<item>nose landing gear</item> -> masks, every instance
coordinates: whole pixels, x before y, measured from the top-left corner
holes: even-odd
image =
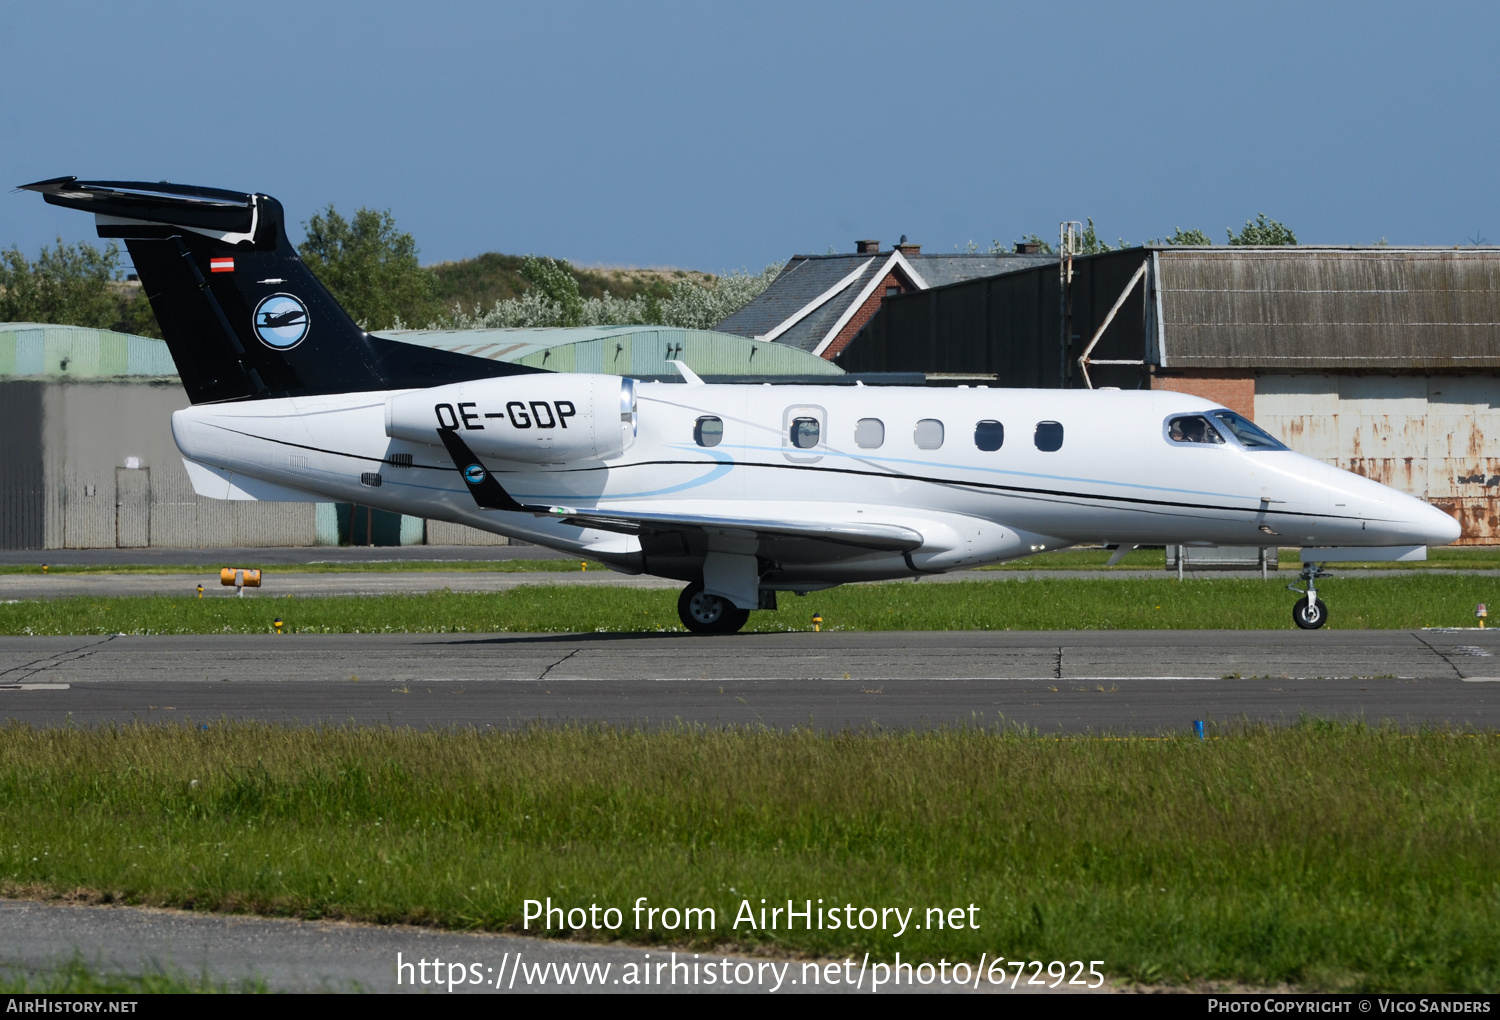
[[[1306,590],[1297,588],[1295,584],[1288,584],[1287,589],[1305,595],[1294,604],[1292,612],[1293,621],[1298,628],[1306,630],[1319,629],[1325,625],[1329,615],[1327,606],[1317,595],[1315,586],[1317,578],[1330,576],[1326,571],[1322,570],[1317,562],[1308,562],[1303,564],[1300,578],[1307,586]]]
[[[702,634],[726,634],[738,632],[748,620],[750,610],[739,609],[726,599],[719,596],[706,593],[701,582],[693,582],[684,589],[678,600],[679,619],[689,631]]]

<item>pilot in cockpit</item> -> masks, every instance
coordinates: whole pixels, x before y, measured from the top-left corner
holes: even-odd
[[[1173,442],[1192,443],[1222,443],[1222,439],[1211,427],[1205,418],[1198,416],[1188,416],[1172,419],[1169,424],[1169,437]]]

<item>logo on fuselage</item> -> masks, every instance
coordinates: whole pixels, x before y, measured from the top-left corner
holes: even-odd
[[[485,480],[487,473],[485,469],[479,464],[475,463],[470,465],[464,469],[464,477],[469,484],[477,485],[481,483]]]
[[[259,339],[268,346],[280,350],[290,349],[306,338],[310,324],[308,310],[304,303],[294,295],[279,293],[265,298],[257,305],[253,315],[254,328]]]

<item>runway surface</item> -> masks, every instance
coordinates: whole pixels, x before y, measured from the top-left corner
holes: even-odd
[[[1303,715],[1394,721],[1402,725],[1500,726],[1500,685],[1499,640],[1490,631],[1290,631],[920,632],[750,634],[710,638],[687,635],[346,635],[0,638],[0,717],[46,726],[153,720],[261,719],[309,724],[354,722],[417,726],[517,727],[535,721],[601,721],[617,723],[909,728],[949,724],[1023,724],[1045,732],[1181,732],[1194,720],[1294,722]]]

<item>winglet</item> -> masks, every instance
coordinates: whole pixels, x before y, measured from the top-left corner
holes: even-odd
[[[667,363],[673,365],[682,376],[687,384],[701,386],[706,384],[683,360],[671,360]]]
[[[510,496],[453,429],[438,429],[438,434],[475,501],[481,508],[517,512],[534,512],[538,509],[522,505]]]

